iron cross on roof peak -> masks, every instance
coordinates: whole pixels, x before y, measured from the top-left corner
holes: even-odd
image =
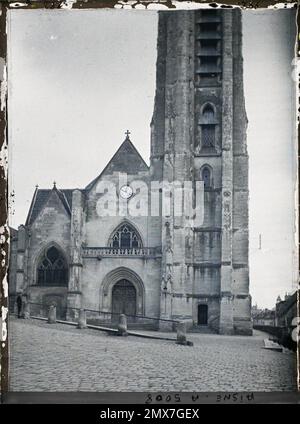
[[[132,133],[128,130],[125,132],[126,138],[127,139],[129,139],[129,135]]]

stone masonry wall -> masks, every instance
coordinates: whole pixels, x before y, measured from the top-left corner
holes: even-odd
[[[40,255],[41,255],[46,247],[53,243],[59,247],[64,255],[68,264],[70,260],[70,217],[61,202],[55,189],[52,191],[44,207],[31,226],[27,230],[27,246],[26,251],[28,258],[28,264],[24,271],[27,277],[26,285],[30,289],[31,286],[35,286],[37,281],[36,269]],[[36,302],[42,302],[43,290],[32,289],[30,292],[31,294],[31,301]],[[55,288],[49,291],[55,292]],[[61,293],[60,288],[58,293]]]

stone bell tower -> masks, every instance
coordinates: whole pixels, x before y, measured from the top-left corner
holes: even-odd
[[[175,207],[174,193],[170,194],[171,209],[161,218],[162,249],[161,318],[184,319],[190,327],[205,326],[224,334],[252,334],[251,315],[251,300],[249,292],[248,245],[248,158],[246,140],[247,119],[244,104],[241,13],[238,9],[225,10],[219,9],[202,9],[194,11],[184,11],[160,12],[158,33],[156,91],[153,119],[151,125],[151,176],[153,180],[183,183],[188,180],[195,186],[197,181],[204,181],[204,221],[198,225],[187,225],[186,212],[179,216],[174,213]]]

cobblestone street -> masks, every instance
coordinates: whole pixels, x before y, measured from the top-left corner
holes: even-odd
[[[278,391],[295,389],[295,355],[286,350],[282,353],[263,349],[263,340],[268,335],[255,331],[253,337],[231,336],[223,336],[212,334],[189,334],[187,338],[195,343],[193,347],[177,345],[170,341],[144,339],[131,336],[126,338],[112,336],[100,331],[87,329],[81,330],[61,324],[48,324],[42,321],[28,320],[18,320],[10,317],[10,390],[15,391],[229,391]]]

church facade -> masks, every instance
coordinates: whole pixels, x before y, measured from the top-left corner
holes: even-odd
[[[146,164],[132,143],[129,132],[118,150],[99,176],[84,188],[64,189],[55,186],[47,190],[36,188],[25,225],[11,231],[11,247],[9,281],[11,302],[17,293],[24,292],[33,304],[49,304],[55,302],[59,316],[68,318],[82,307],[94,315],[124,313],[134,321],[138,317],[159,318],[158,325],[161,329],[170,328],[171,320],[184,320],[190,328],[208,327],[222,334],[252,334],[251,311],[251,298],[249,293],[248,238],[248,158],[246,140],[247,121],[244,103],[241,14],[240,10],[212,10],[159,12],[157,52],[156,91],[153,118],[151,124],[151,148],[150,167]],[[178,187],[188,183],[193,197],[198,182],[201,189],[203,215],[201,222],[193,221],[197,203],[194,197],[192,213],[183,207],[182,214],[176,213],[178,205],[174,191],[174,181]],[[169,199],[168,208],[163,206],[165,199]]]

